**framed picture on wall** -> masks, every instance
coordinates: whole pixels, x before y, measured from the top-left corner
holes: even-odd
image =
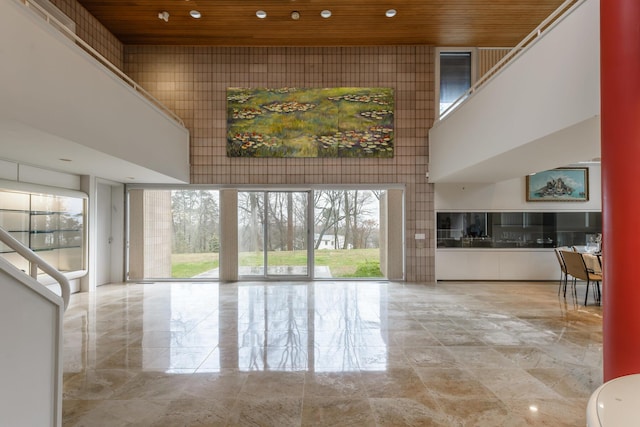
[[[301,88],[227,88],[227,144],[226,149],[228,157],[268,157],[355,158],[394,158],[394,88],[375,87]]]
[[[559,168],[556,169],[544,171],[526,176],[526,200],[532,202],[556,202],[589,201],[589,185],[588,168]]]

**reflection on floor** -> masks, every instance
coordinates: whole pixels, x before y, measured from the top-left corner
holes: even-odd
[[[267,269],[267,274],[271,276],[289,276],[308,277],[308,271],[306,266],[269,266]],[[239,276],[257,276],[264,277],[264,266],[239,266]],[[314,277],[318,279],[329,279],[333,277],[328,266],[316,266],[314,268]],[[219,279],[219,267],[199,274],[193,277],[193,279]]]
[[[602,382],[601,307],[579,305],[571,298],[558,298],[556,283],[451,283],[428,285],[372,282],[259,282],[226,284],[200,283],[155,283],[102,286],[93,294],[75,294],[65,317],[65,363],[63,417],[65,426],[219,426],[228,425],[278,426],[565,426],[584,426],[587,398]]]

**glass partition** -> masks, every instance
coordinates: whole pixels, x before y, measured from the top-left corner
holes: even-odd
[[[484,248],[550,248],[562,246],[580,246],[593,244],[597,235],[602,232],[602,212],[438,212],[437,217],[437,248],[459,248],[463,247]]]

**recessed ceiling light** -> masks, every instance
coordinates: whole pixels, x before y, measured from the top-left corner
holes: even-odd
[[[291,14],[291,18],[294,20],[298,20],[300,17],[300,13],[297,11],[292,11]]]
[[[390,9],[385,12],[385,15],[390,18],[395,16],[397,12],[395,9]]]
[[[323,18],[327,18],[331,17],[332,13],[330,10],[322,10],[321,13],[320,13]]]
[[[263,19],[267,17],[267,13],[266,12],[262,10],[258,10],[256,13],[256,16],[261,19]]]
[[[190,14],[193,18],[197,19],[201,18],[202,15],[200,11],[196,10],[192,10],[191,9]]]

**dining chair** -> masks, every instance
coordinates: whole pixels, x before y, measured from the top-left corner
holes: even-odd
[[[554,248],[554,251],[559,264],[560,270],[560,275],[558,291],[559,296],[562,290],[564,295],[566,298],[566,291],[568,279],[568,275],[565,262],[562,255],[562,250],[569,250],[569,248],[563,248],[557,247],[559,248]]]
[[[594,297],[597,304],[600,304],[601,296],[600,287],[600,283],[602,280],[602,274],[598,274],[589,271],[585,263],[582,253],[566,250],[568,251],[561,251],[567,270],[567,274],[576,279],[586,281],[585,302],[584,304],[587,305],[588,299],[589,286],[593,281],[593,287]],[[574,295],[575,293],[575,281],[574,283]]]
[[[601,273],[603,271],[602,254],[600,253],[596,254],[596,255],[600,269]]]
[[[602,273],[601,264],[600,260],[599,255],[588,253],[583,253],[583,258],[588,271],[596,274],[601,275]]]

